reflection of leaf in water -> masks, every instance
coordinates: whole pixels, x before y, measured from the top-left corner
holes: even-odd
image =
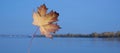
[[[60,29],[59,25],[57,25],[56,21],[57,23],[58,19],[59,13],[58,13],[54,11],[52,11],[48,13],[46,13],[47,11],[47,9],[44,3],[42,6],[41,4],[40,8],[39,6],[37,12],[34,12],[33,15],[33,25],[40,27],[41,34],[44,35],[49,38],[53,38],[52,37],[51,33],[54,33]]]

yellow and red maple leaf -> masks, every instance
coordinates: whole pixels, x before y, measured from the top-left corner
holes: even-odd
[[[39,6],[37,12],[34,12],[33,15],[33,25],[40,27],[40,31],[42,35],[44,35],[49,38],[53,38],[52,37],[51,33],[54,33],[60,29],[59,25],[57,25],[56,21],[57,23],[58,19],[59,13],[58,13],[54,11],[53,10],[48,13],[47,14],[47,9],[44,3],[42,6],[41,4],[40,8]]]

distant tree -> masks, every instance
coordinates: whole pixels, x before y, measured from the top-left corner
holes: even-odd
[[[116,36],[120,37],[120,31],[117,31],[116,34]]]
[[[113,37],[114,36],[114,32],[105,32],[101,34],[104,36],[109,37]]]
[[[93,35],[91,36],[98,37],[99,35],[99,34],[95,32],[91,34]]]

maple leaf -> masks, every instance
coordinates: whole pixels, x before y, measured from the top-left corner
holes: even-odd
[[[58,19],[59,13],[56,12],[52,10],[48,13],[47,12],[48,9],[46,7],[44,3],[42,6],[41,4],[40,8],[39,6],[37,12],[34,12],[33,15],[33,25],[40,27],[40,31],[42,35],[44,35],[49,38],[53,38],[52,37],[51,33],[54,33],[60,29],[59,25],[57,25],[56,21],[57,23]]]

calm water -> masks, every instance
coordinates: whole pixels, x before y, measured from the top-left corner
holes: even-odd
[[[52,40],[45,38],[35,38],[33,41],[33,43],[31,49],[31,53],[120,53],[120,39],[116,38],[112,39],[113,38],[109,39],[95,38],[55,38]],[[29,44],[30,38],[0,38],[0,53],[27,53],[28,46]]]

